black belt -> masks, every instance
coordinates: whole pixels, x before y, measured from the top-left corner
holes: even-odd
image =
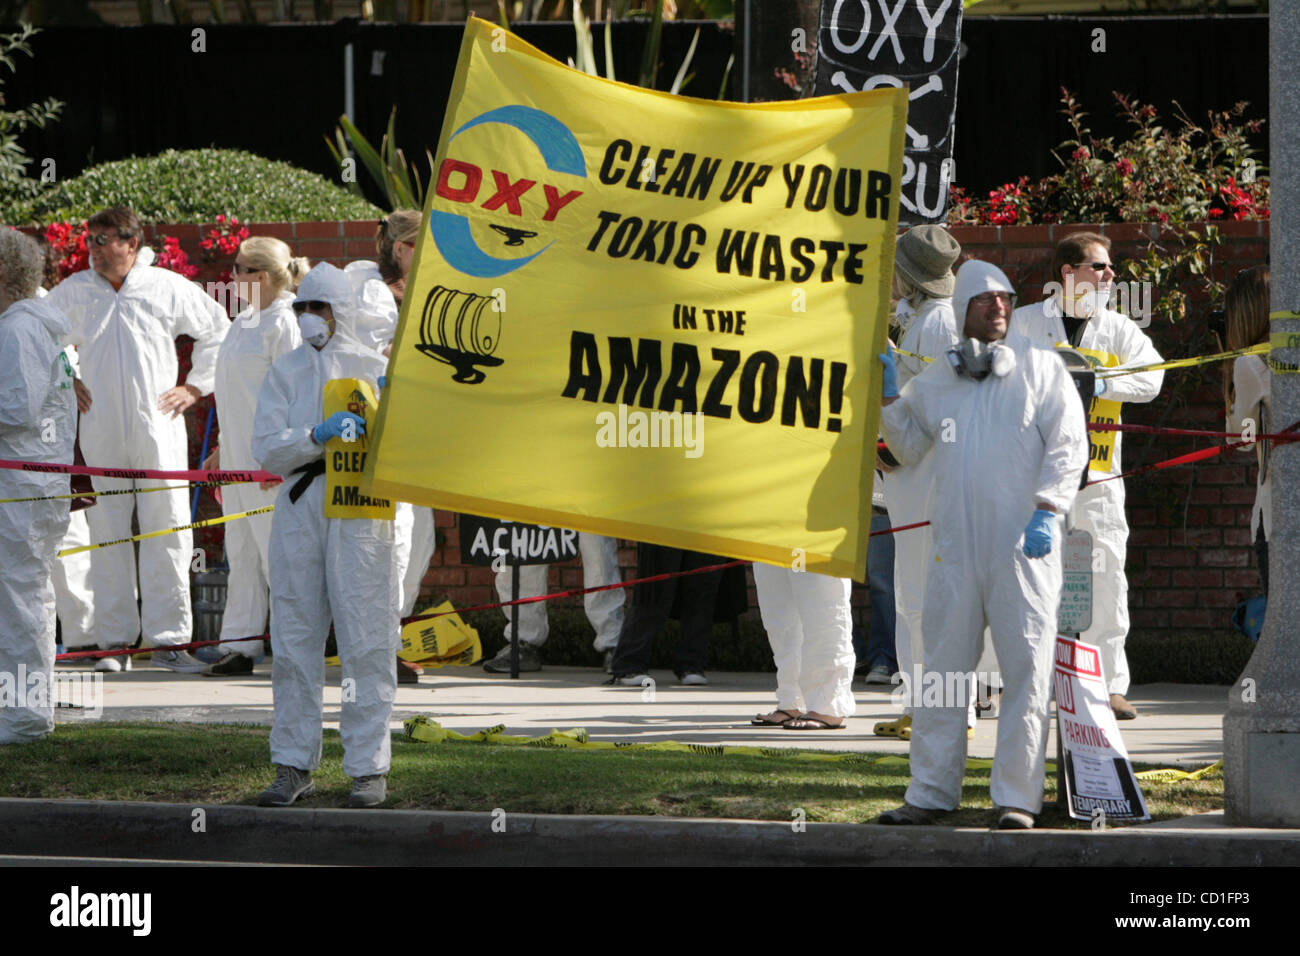
[[[291,472],[291,476],[301,474],[301,478],[293,485],[289,492],[290,501],[295,504],[308,488],[316,477],[324,474],[326,469],[324,458],[320,458]]]

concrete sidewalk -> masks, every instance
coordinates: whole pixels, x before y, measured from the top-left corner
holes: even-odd
[[[742,744],[907,754],[908,743],[872,735],[873,724],[898,717],[887,686],[854,683],[857,713],[842,731],[798,731],[749,726],[751,716],[774,709],[774,674],[713,672],[708,687],[680,687],[671,672],[653,672],[654,689],[604,686],[605,675],[595,668],[551,667],[513,681],[507,676],[489,674],[479,667],[426,670],[418,685],[399,685],[392,725],[395,731],[408,716],[424,715],[452,730],[468,733],[502,723],[510,734],[537,736],[555,729],[586,728],[594,740],[648,742],[667,740],[706,744]],[[142,654],[132,672],[103,675],[103,720],[123,721],[218,722],[271,725],[272,701],[269,660],[248,677],[218,678],[176,674],[153,667]],[[1222,723],[1229,687],[1159,684],[1134,687],[1128,696],[1141,713],[1138,719],[1118,724],[1133,761],[1187,769],[1214,762],[1222,756]],[[971,757],[993,757],[997,720],[979,720],[968,750]],[[341,670],[326,670],[325,725],[338,729]],[[82,720],[76,711],[59,709],[59,722]],[[59,672],[90,672],[89,665],[60,666]]]

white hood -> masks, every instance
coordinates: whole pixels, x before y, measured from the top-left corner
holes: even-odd
[[[999,291],[1014,293],[1014,288],[1003,271],[990,263],[974,259],[965,262],[957,272],[952,301],[958,334],[963,338],[968,304],[971,298],[984,292]]]
[[[19,300],[3,313],[3,319],[9,319],[24,314],[33,316],[47,329],[56,342],[69,333],[70,327],[69,320],[61,311],[49,304],[42,297]]]

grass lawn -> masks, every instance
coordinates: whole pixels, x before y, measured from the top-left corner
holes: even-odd
[[[395,734],[387,808],[486,811],[500,807],[511,813],[626,814],[790,820],[798,807],[809,822],[866,822],[901,802],[909,773],[899,758],[872,764],[802,761],[794,757],[725,756],[631,751],[578,751],[464,742],[420,743]],[[268,751],[269,728],[225,724],[94,723],[60,725],[51,737],[31,745],[6,747],[0,753],[0,796],[249,805],[273,778]],[[1143,784],[1149,810],[1157,820],[1223,808],[1222,773],[1194,781]],[[322,766],[315,775],[318,793],[303,804],[310,807],[345,807],[351,781],[341,771],[342,747],[337,731],[325,731]],[[986,826],[990,821],[989,770],[970,769],[964,781],[964,808],[943,822],[958,826]],[[1039,820],[1042,827],[1083,827],[1049,805]],[[1046,800],[1055,800],[1055,777],[1049,773]]]

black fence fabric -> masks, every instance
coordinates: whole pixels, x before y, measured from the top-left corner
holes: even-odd
[[[20,57],[5,87],[6,102],[21,105],[53,95],[67,104],[61,121],[22,139],[37,172],[45,158],[54,158],[58,178],[67,178],[98,162],[178,148],[220,147],[245,149],[329,176],[338,175],[324,143],[344,109],[344,49],[352,44],[355,120],[377,143],[393,105],[398,107],[397,140],[410,157],[436,146],[462,34],[461,24],[368,24],[346,21],[330,25],[83,27],[48,28],[34,39],[35,60]],[[1251,100],[1250,116],[1267,116],[1267,16],[1080,20],[1076,18],[972,18],[964,22],[954,152],[956,183],[970,191],[987,190],[1025,173],[1037,178],[1057,171],[1049,151],[1069,134],[1059,104],[1061,86],[1069,87],[1087,108],[1096,135],[1123,134],[1123,123],[1115,118],[1111,90],[1127,93],[1167,113],[1175,99],[1196,121],[1239,100]],[[698,27],[699,42],[683,94],[716,98],[736,37],[729,24],[665,23],[657,86],[668,88]],[[575,52],[571,23],[519,24],[518,34],[563,62]],[[613,30],[614,57],[620,77],[635,78],[647,25],[624,21]],[[603,25],[596,23],[596,56],[603,69]],[[1097,28],[1105,31],[1105,52],[1095,52]],[[1257,142],[1267,160],[1267,126]]]

